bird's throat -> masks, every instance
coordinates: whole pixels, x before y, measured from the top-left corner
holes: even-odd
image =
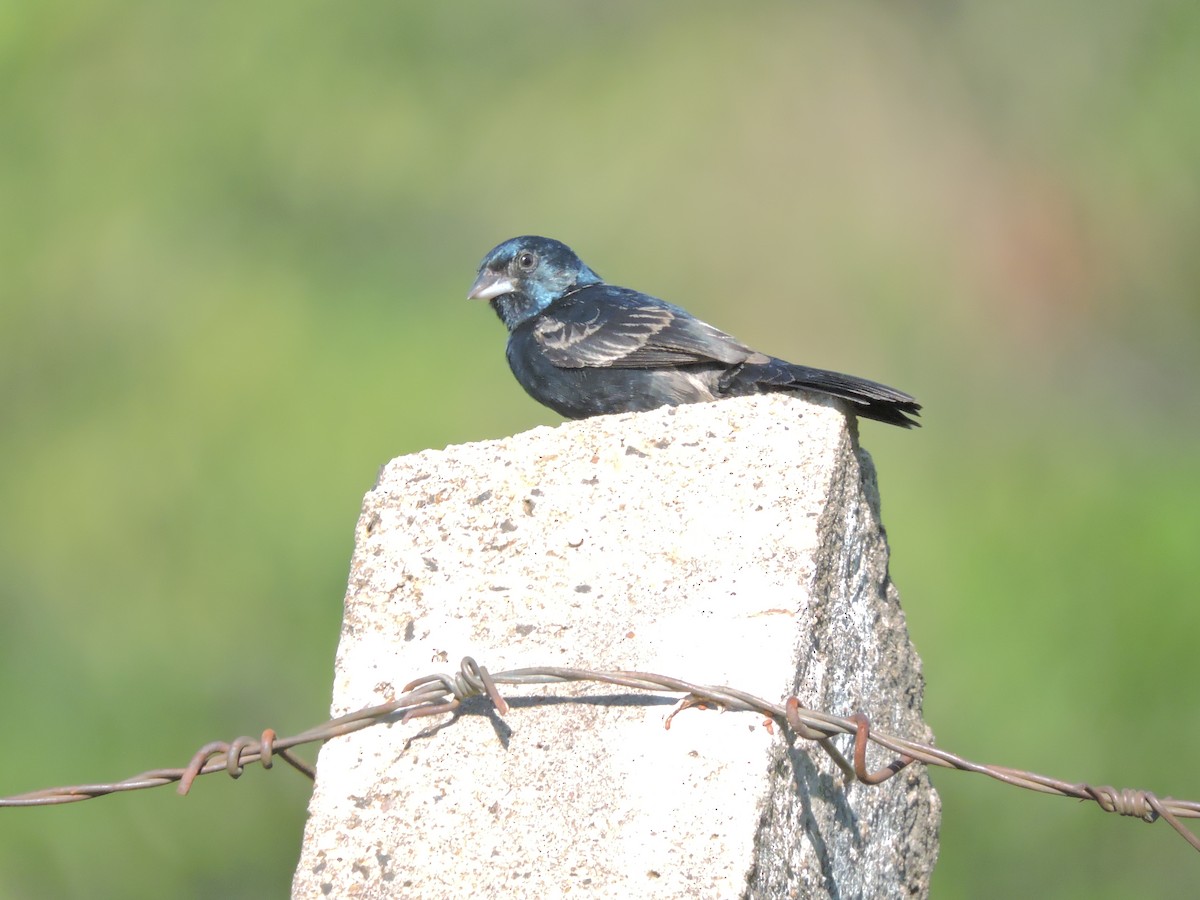
[[[510,293],[493,298],[489,303],[510,332],[522,323],[536,315],[540,310],[539,304],[533,299],[523,293]]]

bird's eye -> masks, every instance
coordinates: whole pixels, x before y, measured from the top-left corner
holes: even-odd
[[[531,251],[526,250],[519,253],[516,258],[517,264],[522,271],[531,272],[536,268],[538,260],[537,255]]]

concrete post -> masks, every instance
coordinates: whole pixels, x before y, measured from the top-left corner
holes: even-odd
[[[892,582],[873,466],[836,409],[780,396],[765,396],[588,420],[393,460],[366,498],[357,531],[334,688],[333,714],[391,700],[411,678],[454,669],[465,654],[493,670],[541,665],[654,671],[700,683],[730,685],[776,701],[795,692],[804,705],[842,715],[865,711],[877,728],[925,741],[931,737],[921,718],[922,679]],[[372,727],[323,746],[293,897],[918,897],[926,895],[936,850],[940,804],[922,768],[914,765],[881,787],[848,784],[823,753],[801,740],[793,744],[752,713],[685,711],[663,730],[672,701],[599,685],[503,689],[514,708],[502,720],[485,701],[470,701],[458,717]]]

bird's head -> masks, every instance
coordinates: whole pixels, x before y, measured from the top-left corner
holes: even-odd
[[[468,294],[468,299],[489,300],[509,329],[544,310],[553,302],[578,287],[601,283],[600,277],[581,261],[569,247],[557,240],[535,236],[522,236],[505,241],[490,251],[482,261],[477,277]]]

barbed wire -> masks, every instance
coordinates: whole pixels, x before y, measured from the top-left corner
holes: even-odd
[[[357,710],[284,739],[268,728],[258,739],[242,736],[231,742],[214,741],[198,749],[184,768],[150,770],[118,782],[51,788],[0,798],[0,807],[25,807],[63,804],[178,782],[178,792],[185,796],[198,776],[223,771],[239,778],[246,766],[258,762],[268,770],[279,757],[311,779],[316,777],[312,767],[289,751],[300,745],[324,741],[385,722],[410,720],[453,712],[467,699],[487,695],[502,716],[510,710],[497,688],[498,684],[518,686],[578,682],[596,682],[642,691],[684,694],[664,722],[668,730],[674,717],[687,708],[713,706],[728,710],[757,712],[800,738],[815,742],[843,772],[847,782],[880,785],[913,762],[985,775],[1000,782],[1033,791],[1093,802],[1106,812],[1153,822],[1161,817],[1196,850],[1200,852],[1200,838],[1181,823],[1183,818],[1200,818],[1200,802],[1158,796],[1151,791],[1067,782],[1019,769],[976,763],[936,747],[873,730],[867,717],[861,713],[845,718],[805,708],[794,695],[780,705],[728,686],[705,686],[658,674],[632,671],[595,671],[551,666],[526,668],[491,673],[470,657],[464,657],[457,674],[438,673],[419,678],[404,686],[402,695],[390,702]],[[898,755],[897,759],[873,771],[867,769],[866,755],[869,742]],[[855,736],[853,760],[847,760],[830,739],[840,733]]]

